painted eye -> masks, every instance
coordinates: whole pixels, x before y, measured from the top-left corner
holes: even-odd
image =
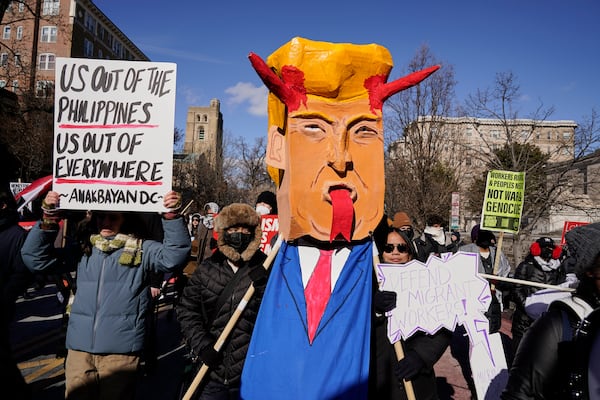
[[[360,124],[362,125],[357,125],[354,130],[354,135],[359,136],[357,137],[364,138],[375,137],[379,134],[378,130],[377,130],[370,126],[365,124],[366,125]]]

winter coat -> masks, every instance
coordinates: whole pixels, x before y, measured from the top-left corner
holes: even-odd
[[[565,281],[566,274],[562,266],[550,271],[544,271],[533,255],[529,254],[521,264],[516,268],[514,278],[517,279],[552,285],[557,285]],[[525,307],[525,302],[528,297],[539,290],[539,287],[521,284],[516,284],[513,289],[512,294],[512,299],[515,303],[516,308],[512,318],[512,331],[513,335],[521,336],[534,320],[526,314]]]
[[[146,239],[142,244],[142,258],[140,266],[124,266],[118,262],[124,248],[106,253],[93,246],[90,256],[84,255],[78,263],[77,272],[77,292],[72,306],[67,331],[66,348],[94,354],[125,354],[138,352],[143,349],[145,329],[145,320],[150,298],[148,287],[151,272],[172,272],[184,266],[190,251],[190,241],[188,231],[181,217],[171,220],[162,219],[164,238],[163,243]],[[30,232],[22,248],[23,261],[32,272],[56,267],[58,260],[52,253],[57,230],[42,230],[39,221]]]
[[[568,396],[569,386],[568,380],[574,360],[570,357],[574,354],[572,339],[581,317],[567,306],[555,301],[550,305],[549,310],[537,318],[525,333],[516,353],[510,370],[507,384],[501,396],[502,400],[545,400],[572,399]],[[585,301],[593,307],[598,307],[598,302],[593,302]]]
[[[399,382],[394,373],[394,368],[398,362],[394,351],[387,336],[387,316],[376,316],[373,321],[372,356],[370,371],[371,388],[369,398],[381,400],[399,400],[408,399],[404,386]],[[411,380],[416,398],[420,400],[438,399],[434,365],[441,357],[448,347],[452,339],[452,332],[442,328],[433,335],[417,332],[402,342],[404,354],[410,351],[415,351],[424,362],[426,366]]]
[[[32,279],[32,275],[23,262],[20,254],[20,250],[27,236],[27,231],[18,225],[17,215],[0,218],[0,284],[1,294],[0,315],[3,320],[7,325],[12,319],[14,314],[15,302],[19,295],[23,294]]]
[[[201,262],[188,281],[176,310],[182,333],[189,347],[194,355],[198,356],[209,346],[213,346],[252,283],[249,273],[254,268],[263,268],[262,264],[267,257],[259,249],[249,260],[244,262],[235,273],[222,252],[218,249],[212,256]],[[210,378],[223,384],[239,386],[241,373],[263,293],[264,287],[258,286],[220,352],[224,358],[217,368],[211,369]],[[220,296],[227,285],[235,276],[237,280],[234,288],[219,310],[215,309]],[[230,247],[227,251],[234,251]]]

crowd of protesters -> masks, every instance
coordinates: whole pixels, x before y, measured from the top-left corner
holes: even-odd
[[[274,194],[263,194],[254,206],[238,203],[220,207],[214,202],[207,203],[199,213],[180,215],[181,195],[171,191],[164,200],[165,211],[161,218],[126,212],[92,212],[79,219],[70,244],[66,244],[74,259],[77,294],[70,308],[66,338],[66,399],[113,398],[134,399],[141,363],[156,344],[148,340],[149,327],[147,319],[152,318],[152,300],[158,295],[152,274],[170,274],[187,268],[176,309],[183,339],[196,366],[206,364],[210,371],[194,398],[205,399],[237,398],[243,365],[268,273],[262,266],[266,256],[260,249],[262,215],[276,213]],[[541,236],[532,243],[525,258],[513,269],[502,252],[499,266],[493,269],[497,251],[495,234],[475,226],[471,231],[471,243],[465,243],[458,231],[446,231],[442,218],[431,216],[420,234],[408,213],[400,212],[380,224],[373,237],[381,263],[401,264],[414,260],[425,262],[433,256],[460,251],[479,254],[479,272],[518,279],[520,283],[490,282],[494,300],[487,313],[491,333],[499,331],[500,313],[509,306],[512,311],[512,345],[508,352],[509,378],[501,399],[564,398],[600,385],[596,375],[573,381],[573,376],[582,376],[595,357],[588,355],[594,344],[593,337],[581,338],[581,321],[592,325],[596,336],[600,293],[600,224],[591,224],[574,229],[566,235],[566,244],[560,247],[551,237]],[[8,327],[12,320],[16,300],[34,283],[33,272],[57,273],[64,269],[65,257],[55,245],[62,217],[58,194],[51,191],[44,197],[42,218],[29,232],[18,226],[19,216],[11,194],[0,191],[0,227],[2,258],[2,339],[0,351],[2,367],[23,399],[31,398],[31,391],[17,367],[11,352]],[[442,329],[433,335],[415,334],[404,343],[406,352],[403,360],[397,361],[393,346],[387,341],[385,313],[396,306],[396,293],[374,290],[370,398],[407,398],[402,382],[412,379],[418,398],[437,398],[433,367],[447,349],[455,345],[458,333]],[[547,312],[533,311],[532,298],[540,289],[523,281],[575,288],[574,292],[553,302]],[[258,290],[223,348],[216,341],[250,285]],[[473,399],[477,397],[468,363],[463,371]],[[463,331],[458,337],[466,340]]]

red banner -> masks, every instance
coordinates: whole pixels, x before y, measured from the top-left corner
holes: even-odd
[[[273,245],[275,241],[275,238],[278,232],[279,228],[278,216],[273,214],[263,215],[261,225],[262,232],[261,245],[260,249],[266,254],[269,254]]]

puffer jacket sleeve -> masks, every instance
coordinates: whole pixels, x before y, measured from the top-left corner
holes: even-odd
[[[203,286],[202,275],[206,269],[210,266],[210,259],[206,259],[194,272],[188,281],[185,287],[176,310],[182,333],[188,346],[197,357],[208,345],[213,345],[215,339],[210,333],[210,326],[208,326],[209,313],[214,311],[211,307],[213,302],[203,296]]]
[[[537,319],[526,332],[519,346],[509,373],[507,385],[501,396],[502,400],[551,399],[543,395],[552,391],[556,386],[559,368],[559,344],[563,337],[563,324],[561,312],[557,310],[550,310]]]
[[[38,221],[28,234],[21,249],[21,255],[24,263],[30,271],[42,271],[56,267],[60,264],[54,249],[54,243],[59,230],[42,230]]]
[[[191,242],[187,228],[182,218],[176,218],[171,220],[163,219],[162,222],[164,234],[163,243],[150,240],[143,241],[143,259],[154,272],[170,272],[178,269],[182,269],[186,264],[191,250]]]

